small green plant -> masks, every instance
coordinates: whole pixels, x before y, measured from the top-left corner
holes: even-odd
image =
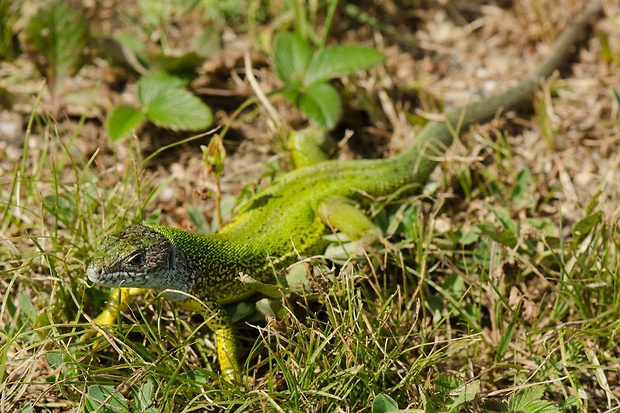
[[[399,409],[396,401],[388,395],[382,393],[377,395],[372,404],[372,413],[422,413],[425,411],[421,409]]]
[[[437,412],[459,412],[461,407],[465,406],[474,400],[479,391],[480,387],[479,381],[473,381],[462,385],[456,378],[440,374],[435,385],[436,394],[428,398],[423,398],[423,409],[399,409],[396,401],[389,396],[382,393],[376,396],[372,405],[372,413],[408,413]]]
[[[163,41],[163,45],[147,45],[144,39],[148,37],[148,33],[121,32],[113,38],[97,38],[97,45],[101,52],[115,63],[132,69],[137,73],[144,76],[154,73],[167,73],[191,81],[197,77],[196,69],[200,67],[207,57],[221,48],[221,42],[218,34],[207,27],[203,32],[194,39],[187,50],[180,50],[164,45],[168,42]]]
[[[107,128],[110,139],[115,142],[127,137],[135,130],[139,128],[148,120],[159,126],[175,130],[198,130],[206,128],[212,123],[212,113],[209,107],[185,88],[187,82],[180,78],[165,74],[154,74],[140,78],[137,84],[138,97],[140,104],[139,108],[122,105],[116,107],[110,112],[107,122]]]
[[[285,86],[280,91],[285,98],[296,106],[312,121],[321,126],[329,129],[333,128],[340,117],[342,104],[338,91],[328,83],[328,80],[368,68],[383,61],[385,56],[377,50],[355,46],[329,46],[313,51],[309,43],[298,34],[284,33],[275,38],[273,50],[273,67]]]
[[[199,5],[193,1],[178,2],[167,0],[151,2],[139,2],[135,15],[127,15],[140,23],[130,29],[126,29],[116,34],[111,38],[97,38],[97,48],[113,62],[134,71],[141,76],[137,83],[139,108],[122,105],[114,108],[109,114],[107,124],[108,135],[113,142],[124,139],[148,120],[161,127],[175,130],[192,131],[200,130],[209,126],[213,119],[211,111],[200,99],[187,90],[186,86],[199,75],[196,71],[210,55],[221,47],[220,36],[211,27],[207,27],[194,37],[191,43],[180,47],[169,35],[169,27]],[[148,40],[156,37],[160,40],[155,44]]]
[[[38,11],[30,20],[25,31],[26,38],[25,44],[27,49],[33,57],[34,63],[40,73],[46,78],[52,99],[52,113],[56,114],[59,108],[59,96],[63,87],[62,83],[63,79],[75,75],[81,68],[86,60],[85,50],[88,43],[88,31],[86,23],[82,15],[75,11],[63,1],[53,1],[49,7],[41,7]]]
[[[11,61],[15,56],[16,51],[13,43],[14,37],[14,30],[13,32],[14,25],[17,21],[21,13],[21,1],[2,1],[0,4],[0,59],[7,61]]]
[[[558,413],[566,410],[573,405],[575,401],[574,397],[568,398],[559,406],[547,400],[543,400],[545,387],[540,385],[532,386],[515,392],[509,399],[507,403],[496,400],[487,400],[482,405],[484,411],[514,413]]]

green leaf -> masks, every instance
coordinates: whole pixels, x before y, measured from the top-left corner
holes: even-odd
[[[16,46],[13,41],[13,34],[14,24],[18,21],[22,14],[22,6],[21,2],[15,1],[0,1],[0,56],[3,56],[4,61],[10,61],[14,59],[16,52]]]
[[[281,318],[286,316],[286,312],[280,300],[265,298],[256,301],[255,306],[256,311],[265,319],[273,318],[276,319]]]
[[[77,208],[75,204],[75,200],[71,197],[66,195],[50,195],[43,198],[43,207],[53,216],[67,226],[73,226],[76,220],[77,220],[78,214]]]
[[[480,384],[479,380],[475,380],[471,382],[461,386],[451,392],[452,399],[449,405],[449,412],[458,411],[459,407],[460,407],[474,400],[480,389]]]
[[[480,235],[480,228],[476,227],[472,227],[470,231],[465,231],[461,230],[460,237],[459,235],[458,243],[464,245],[470,245],[477,241],[479,239]]]
[[[528,195],[528,191],[532,184],[532,179],[531,172],[527,169],[523,169],[517,174],[516,181],[514,185],[511,189],[510,200],[514,202],[515,208],[525,208],[532,207],[534,203],[533,199]]]
[[[242,320],[252,318],[249,316],[257,315],[257,308],[255,304],[241,301],[233,304],[226,305],[225,309],[231,319],[231,321],[235,324]]]
[[[370,67],[383,61],[385,57],[382,53],[376,50],[372,49],[354,46],[332,46],[320,50],[315,53],[309,65],[304,80],[304,85],[310,85],[317,82],[322,82],[332,78],[362,70]]]
[[[196,69],[200,67],[204,61],[205,58],[192,51],[177,56],[161,53],[157,53],[149,57],[152,69],[161,71],[167,73],[173,73],[185,79],[189,79],[190,80],[197,77]]]
[[[179,376],[184,379],[194,383],[192,384],[204,385],[213,382],[213,374],[201,370],[195,369],[196,370],[191,370],[181,373]]]
[[[128,106],[121,105],[114,108],[109,114],[107,121],[107,129],[109,138],[112,142],[116,142],[130,136],[133,131],[139,128],[146,118],[146,115],[141,111]]]
[[[186,86],[187,82],[181,78],[163,73],[154,74],[140,78],[137,83],[138,96],[141,104],[143,107],[147,107],[156,99],[162,96],[170,89],[180,89]]]
[[[501,336],[497,350],[496,355],[496,361],[501,361],[504,357],[508,350],[512,340],[514,334],[517,317],[513,317],[513,320],[509,323],[507,328]],[[520,301],[517,310],[514,311],[515,314],[519,314],[522,305]]]
[[[435,384],[435,388],[438,393],[444,397],[449,395],[453,391],[458,388],[461,383],[457,378],[451,375],[445,374],[440,374],[436,379]]]
[[[558,413],[561,411],[551,402],[542,399],[544,392],[544,386],[534,386],[529,388],[519,391],[510,398],[509,403],[510,411],[515,412]]]
[[[153,406],[154,405],[155,391],[157,389],[157,385],[152,378],[148,378],[145,383],[138,387],[132,387],[132,391],[134,398],[134,402],[139,409],[140,412],[147,412],[156,411]]]
[[[187,210],[188,217],[191,222],[194,226],[196,233],[204,234],[210,232],[209,223],[202,210],[198,206],[194,205],[188,205]]]
[[[199,55],[205,57],[210,56],[222,49],[222,41],[221,36],[215,28],[211,27],[206,27],[202,33],[193,40],[192,45],[192,49]]]
[[[145,108],[148,119],[159,126],[169,128],[175,130],[199,130],[208,127],[212,122],[212,114],[210,109],[198,98],[190,92],[184,89],[173,88],[164,91],[155,97]]]
[[[595,213],[582,219],[576,223],[573,229],[573,244],[576,249],[579,244],[602,220],[602,210]]]
[[[498,400],[491,399],[487,399],[482,402],[481,406],[483,411],[496,412],[498,413],[509,412],[509,411],[515,413],[509,409],[508,404]]]
[[[302,111],[310,120],[327,129],[333,128],[340,117],[341,113],[341,103],[339,95],[336,89],[332,86],[326,83],[315,83],[307,88],[306,92],[299,98],[299,106]]]
[[[280,78],[285,84],[289,85],[297,83],[301,84],[304,75],[312,57],[312,52],[309,45],[297,34],[283,33],[276,38],[274,42],[274,49],[273,53],[275,70]]]
[[[20,407],[19,412],[20,413],[33,413],[37,411],[32,403],[33,402],[26,402]]]
[[[514,232],[509,230],[497,230],[492,224],[488,223],[482,223],[476,226],[480,229],[481,233],[489,237],[495,241],[510,248],[514,248],[518,242],[517,238]]]
[[[241,274],[239,278],[240,278],[241,282],[243,283],[254,291],[260,294],[274,299],[278,299],[282,296],[282,292],[281,288],[277,285],[273,284],[269,284],[261,282],[246,274]]]
[[[383,413],[398,412],[398,406],[395,400],[388,395],[382,393],[377,395],[373,401],[372,408],[372,413]]]
[[[82,16],[62,1],[56,1],[49,7],[42,7],[30,20],[25,31],[29,40],[28,44],[33,52],[40,56],[34,61],[39,71],[53,84],[58,77],[75,75],[84,63],[84,53],[87,43],[87,27]]]
[[[120,31],[115,33],[114,40],[117,42],[125,49],[129,49],[130,52],[135,55],[145,55],[147,52],[147,46],[145,42],[138,36],[132,33]]]
[[[128,412],[128,403],[122,394],[116,391],[114,387],[109,385],[92,385],[88,387],[85,403],[88,411],[98,411],[103,413],[122,412]]]
[[[599,205],[599,200],[601,196],[602,192],[602,190],[598,190],[594,195],[588,204],[586,209],[584,215],[587,216],[591,215]]]
[[[502,207],[497,207],[492,209],[493,212],[500,222],[504,228],[504,229],[512,231],[514,233],[518,233],[518,225],[516,221],[511,218],[509,211]]]
[[[305,293],[312,291],[312,284],[309,278],[309,267],[305,262],[300,262],[288,268],[284,278],[278,280],[279,284],[283,284],[289,290],[301,296]]]

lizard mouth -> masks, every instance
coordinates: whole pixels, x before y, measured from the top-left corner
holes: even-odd
[[[97,284],[106,286],[129,287],[140,287],[147,283],[151,276],[147,274],[131,273],[123,271],[115,272],[105,272],[103,266],[89,265],[86,272],[89,280]]]

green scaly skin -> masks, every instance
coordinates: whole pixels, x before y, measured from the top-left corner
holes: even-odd
[[[433,121],[426,125],[410,148],[396,157],[380,160],[326,161],[289,172],[277,179],[248,202],[233,221],[215,235],[200,235],[168,227],[133,225],[106,239],[98,255],[87,269],[89,280],[102,285],[135,288],[115,290],[106,310],[94,320],[97,325],[114,324],[118,312],[126,308],[129,296],[150,289],[166,291],[165,296],[202,313],[216,336],[220,365],[223,376],[230,381],[240,378],[233,325],[221,305],[246,299],[254,292],[238,279],[239,273],[245,273],[260,281],[270,281],[274,275],[274,268],[279,271],[294,262],[301,256],[310,256],[322,253],[327,245],[323,237],[332,226],[350,233],[354,239],[364,238],[363,233],[373,232],[369,228],[356,232],[350,218],[351,208],[341,198],[361,200],[370,196],[377,197],[412,191],[424,185],[439,159],[455,138],[468,130],[471,125],[484,123],[504,112],[512,110],[528,102],[540,81],[550,75],[564,60],[591,18],[600,11],[599,1],[590,1],[571,26],[560,36],[549,54],[532,73],[514,87],[446,114],[444,121]],[[367,242],[376,239],[376,234],[367,238]]]

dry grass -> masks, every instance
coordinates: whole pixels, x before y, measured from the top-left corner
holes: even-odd
[[[14,95],[13,103],[0,111],[0,269],[0,395],[0,412],[89,410],[85,393],[107,384],[134,409],[147,408],[136,401],[143,396],[154,411],[208,410],[255,411],[259,410],[366,411],[377,393],[389,393],[401,407],[446,409],[450,402],[447,380],[462,385],[480,383],[475,399],[461,407],[468,411],[489,410],[488,403],[508,399],[519,390],[540,385],[549,399],[572,411],[614,411],[620,399],[620,354],[618,347],[620,301],[618,235],[620,190],[618,101],[612,91],[620,91],[620,10],[615,2],[604,0],[605,12],[570,63],[540,89],[533,106],[475,129],[451,149],[426,196],[408,198],[401,208],[372,205],[378,219],[399,249],[342,269],[336,282],[323,280],[314,300],[286,297],[287,318],[267,323],[255,321],[241,328],[242,342],[251,356],[245,366],[257,382],[252,390],[215,384],[213,343],[200,322],[149,296],[131,308],[129,319],[94,352],[88,343],[79,342],[87,315],[92,315],[106,297],[99,289],[87,286],[83,271],[103,237],[113,227],[145,218],[160,210],[163,223],[192,229],[191,208],[211,219],[214,201],[197,197],[213,186],[201,165],[201,152],[196,142],[175,147],[143,164],[144,156],[181,136],[148,126],[133,140],[112,146],[101,123],[113,105],[136,98],[122,87],[131,75],[101,59],[93,59],[68,86],[75,100],[67,101],[55,120],[50,115],[50,98],[26,53],[0,65],[0,88]],[[526,0],[501,7],[480,2],[414,2],[413,7],[386,2],[368,9],[385,24],[412,34],[419,44],[408,48],[342,15],[335,25],[338,41],[377,46],[388,56],[385,65],[364,76],[341,79],[350,108],[337,134],[346,127],[356,131],[341,157],[390,155],[401,149],[420,127],[420,114],[461,105],[512,85],[536,64],[581,7],[581,1]],[[248,111],[233,123],[223,181],[224,194],[232,200],[245,185],[286,164],[274,124],[260,108]],[[206,97],[221,125],[252,91],[241,76],[243,50],[253,47],[257,76],[266,91],[277,87],[277,80],[250,35],[223,25],[224,50],[204,65],[195,89],[215,91],[228,97]],[[130,24],[113,13],[117,4],[105,1],[97,7],[83,4],[96,29],[111,33]],[[184,48],[183,40],[199,29],[202,19],[194,13],[169,29],[168,36]],[[283,100],[274,102],[285,122],[298,127],[303,121]],[[136,6],[130,2],[123,13],[131,13]],[[518,244],[505,242],[512,233]]]

